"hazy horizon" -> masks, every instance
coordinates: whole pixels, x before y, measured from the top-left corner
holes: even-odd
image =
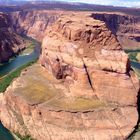
[[[10,2],[15,1],[19,1],[17,2],[24,1],[44,1],[48,2],[46,1],[50,2],[53,1],[51,2],[55,1],[66,2],[81,3],[95,4],[98,5],[113,6],[129,7],[133,7],[140,8],[140,0],[0,0],[0,2],[5,2],[3,3],[8,2],[12,3]]]

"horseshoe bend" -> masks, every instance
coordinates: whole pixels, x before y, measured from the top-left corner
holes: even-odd
[[[13,38],[9,37],[9,40],[14,40],[16,43],[10,41],[14,46],[17,42],[17,35],[22,33],[41,41],[41,51],[38,62],[20,72],[20,76],[14,79],[11,84],[7,87],[6,91],[0,94],[0,119],[3,125],[9,130],[14,133],[18,133],[23,136],[28,135],[37,140],[125,140],[133,132],[137,124],[139,117],[138,107],[139,93],[139,81],[137,76],[130,66],[130,59],[123,49],[122,45],[118,40],[116,35],[107,26],[105,22],[94,17],[92,12],[81,12],[47,11],[43,10],[43,11],[14,12],[7,15],[9,21],[12,19],[10,27],[5,23],[3,29],[10,28],[10,34],[17,34],[14,36],[9,34],[9,36],[13,36]],[[19,37],[18,43],[22,45],[24,41]],[[5,58],[0,55],[1,61]],[[12,56],[10,55],[5,59],[8,59]],[[0,15],[0,20],[4,14]]]

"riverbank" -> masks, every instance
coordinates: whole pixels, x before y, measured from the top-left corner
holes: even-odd
[[[19,77],[22,71],[24,70],[28,67],[37,62],[38,58],[39,58],[40,50],[40,43],[37,41],[29,37],[26,37],[30,42],[29,46],[17,55],[14,57],[10,59],[10,61],[1,65],[0,66],[0,92],[4,92],[6,89],[15,78]],[[32,140],[29,136],[21,137],[18,135],[15,137],[16,134],[11,134],[0,122],[0,140],[17,140],[17,137],[19,137],[19,140]]]
[[[140,81],[140,56],[139,58],[140,54],[140,49],[135,49],[137,50],[125,50],[125,51],[128,55],[130,59],[131,67],[134,71],[138,77]],[[137,126],[136,127],[132,134],[131,134],[127,140],[139,140],[140,136],[140,121],[139,123],[140,120],[138,120]],[[138,103],[138,107],[139,109],[139,105]]]
[[[13,80],[15,78],[20,76],[21,71],[30,66],[36,62],[37,62],[37,59],[36,59],[32,61],[31,61],[26,64],[24,64],[24,65],[20,67],[15,70],[14,70],[6,75],[0,79],[0,92],[4,92],[6,89],[10,84]]]
[[[135,49],[137,50],[124,50],[128,55],[130,60],[131,68],[134,70],[140,80],[140,49]]]
[[[25,64],[36,59],[38,59],[40,52],[40,43],[37,41],[33,39],[30,39],[31,42],[28,47],[25,48],[27,49],[25,49],[20,53],[14,57],[10,59],[10,61],[6,63],[4,63],[1,65],[0,66],[0,77],[2,77],[6,75],[10,72],[14,70],[19,67],[20,67]]]
[[[15,140],[13,136],[11,134],[2,124],[1,122],[0,125],[0,140]]]

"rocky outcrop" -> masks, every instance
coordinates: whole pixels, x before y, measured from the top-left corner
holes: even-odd
[[[119,41],[123,47],[123,48],[128,49],[136,49],[140,48],[140,20],[139,16],[133,16],[121,13],[111,13],[99,12],[97,13],[93,13],[92,16],[94,18],[103,21],[107,24],[107,26],[117,37]]]
[[[58,18],[61,13],[62,12],[49,11],[43,10],[45,11],[41,10],[40,11],[38,10],[35,10],[31,11],[22,11],[14,12],[10,14],[11,22],[15,31],[20,34],[26,35],[36,39],[40,41],[42,41],[46,28],[47,30],[48,25],[50,25]]]
[[[7,128],[13,132],[17,132],[23,135],[30,135],[34,138],[38,140],[72,140],[70,139],[76,140],[83,139],[88,140],[92,139],[99,140],[116,140],[114,139],[124,140],[132,132],[135,125],[136,125],[138,116],[136,107],[132,102],[130,106],[126,104],[128,104],[131,99],[126,97],[127,101],[123,105],[101,101],[93,97],[89,98],[82,96],[77,97],[79,98],[74,98],[71,96],[67,96],[65,95],[68,90],[65,84],[61,81],[56,79],[47,71],[37,64],[27,69],[28,70],[21,75],[21,77],[14,81],[10,87],[7,90],[5,94],[1,94],[1,110],[0,117],[3,124]],[[87,91],[86,85],[85,88],[78,85],[76,87],[80,86],[82,92],[89,95],[90,87]],[[77,91],[75,87],[75,94],[77,94],[78,89]],[[116,94],[113,96],[117,96]]]
[[[41,65],[39,64],[32,66],[22,73],[23,74],[9,86],[5,93],[1,95],[1,99],[0,118],[5,127],[9,129],[13,132],[18,132],[23,135],[28,134],[39,140],[72,140],[70,139],[76,140],[83,139],[88,140],[92,139],[99,140],[116,140],[114,139],[124,140],[133,131],[138,119],[137,104],[137,99],[139,87],[139,83],[137,78],[134,73],[130,69],[128,56],[124,52],[120,44],[110,30],[106,27],[105,23],[98,20],[94,20],[89,13],[81,13],[75,14],[70,12],[66,14],[62,14],[54,24],[47,29],[42,45],[42,53],[40,57],[40,61]]]
[[[139,83],[133,72],[130,71],[128,56],[123,51],[121,46],[114,35],[112,33],[106,26],[105,23],[98,20],[94,20],[87,15],[81,19],[81,14],[77,15],[70,15],[69,17],[63,16],[48,30],[47,34],[43,41],[42,48],[41,64],[49,71],[58,79],[62,79],[67,86],[70,92],[64,94],[67,96],[79,97],[80,96],[88,98],[95,98],[101,101],[109,103],[114,103],[120,106],[126,107],[131,106],[136,106],[137,102],[137,98],[139,87]]]
[[[8,15],[6,14],[0,13],[0,63],[4,62],[9,60],[9,58],[17,53],[21,50],[26,47],[25,42],[22,38],[13,31],[10,24],[10,20]]]
[[[89,88],[89,84],[93,89],[92,95],[96,94],[100,99],[105,99],[116,102],[126,103],[125,99],[121,98],[124,93],[124,89],[127,90],[125,96],[134,95],[135,87],[134,89],[135,82],[131,81],[130,71],[128,56],[125,54],[116,38],[106,27],[105,23],[101,22],[97,20],[93,20],[92,18],[85,18],[83,21],[78,15],[75,17],[73,16],[69,18],[62,17],[51,27],[43,41],[42,48],[41,64],[45,66],[50,72],[52,72],[57,79],[65,79],[65,81],[68,81],[72,84],[69,84],[70,90],[72,90],[71,94],[75,96],[80,94],[84,94],[84,92],[81,92],[81,87],[85,87]],[[118,92],[117,96],[114,96],[114,93],[110,94],[112,90]],[[129,97],[134,101],[136,104],[136,98]],[[79,88],[79,94],[76,94],[75,91]],[[89,93],[85,95],[90,95]],[[106,79],[110,79],[109,81]]]

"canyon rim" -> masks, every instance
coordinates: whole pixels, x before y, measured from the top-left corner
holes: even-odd
[[[13,56],[25,48],[28,41],[22,36],[29,36],[41,42],[41,49],[39,59],[36,63],[23,70],[19,77],[15,78],[7,88],[6,91],[0,94],[0,119],[2,123],[7,129],[16,134],[18,133],[23,136],[28,135],[37,140],[123,140],[128,138],[132,133],[137,125],[139,118],[138,106],[139,94],[139,81],[138,77],[131,67],[130,59],[123,49],[132,49],[132,46],[139,48],[139,38],[140,28],[139,30],[140,21],[138,16],[128,15],[124,13],[110,12],[94,12],[88,11],[84,12],[78,11],[77,12],[60,10],[43,10],[30,10],[16,11],[8,13],[0,13],[0,62],[6,62]],[[135,27],[132,26],[135,21]]]

